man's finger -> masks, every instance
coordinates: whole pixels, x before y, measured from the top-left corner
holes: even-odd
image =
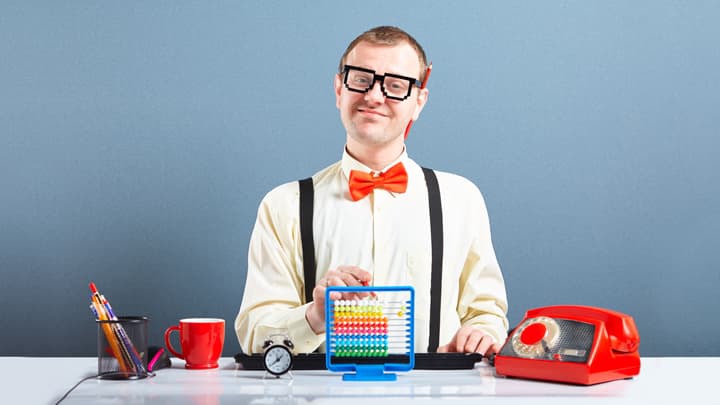
[[[462,351],[469,353],[480,352],[479,350],[481,346],[482,342],[483,335],[479,332],[475,332],[470,334],[466,342]],[[460,351],[462,350],[457,350]]]
[[[480,340],[477,345],[477,347],[475,351],[484,355],[486,355],[491,348],[493,343],[494,343],[492,338],[488,335],[484,335]]]

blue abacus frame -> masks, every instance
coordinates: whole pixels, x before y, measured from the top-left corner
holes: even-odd
[[[359,286],[355,287],[347,286],[331,286],[326,289],[325,298],[326,340],[326,366],[329,371],[342,372],[350,372],[343,375],[343,381],[395,381],[398,376],[393,373],[384,373],[388,371],[408,371],[413,369],[415,364],[414,339],[415,294],[412,286]],[[331,310],[333,301],[330,297],[331,292],[350,293],[356,292],[377,293],[389,292],[392,291],[402,291],[409,292],[410,296],[409,302],[410,310],[408,315],[409,323],[409,349],[408,353],[409,363],[390,363],[374,364],[350,363],[334,364],[331,360],[333,354],[331,346],[332,328],[331,322],[332,316]]]

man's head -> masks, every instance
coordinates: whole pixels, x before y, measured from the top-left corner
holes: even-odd
[[[355,145],[367,148],[402,147],[405,128],[411,120],[416,120],[427,100],[428,90],[419,88],[419,83],[423,80],[427,65],[425,53],[417,41],[410,35],[396,27],[376,27],[362,34],[352,41],[340,60],[339,71],[334,80],[337,106],[348,135],[348,147]]]
[[[371,44],[378,45],[393,46],[405,42],[409,44],[417,53],[418,61],[420,64],[420,76],[417,78],[422,82],[424,79],[427,68],[427,60],[426,55],[421,45],[409,34],[398,27],[386,26],[380,26],[371,29],[361,34],[350,43],[341,57],[338,68],[338,72],[342,75],[348,54],[361,42],[367,42]]]

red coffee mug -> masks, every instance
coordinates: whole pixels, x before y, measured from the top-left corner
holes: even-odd
[[[224,342],[225,332],[225,320],[217,318],[187,318],[179,320],[179,326],[175,325],[166,329],[165,334],[165,342],[169,351],[177,357],[186,361],[185,367],[189,369],[209,369],[218,367],[218,360],[221,355]],[[182,353],[176,352],[170,342],[170,336],[173,331],[178,331],[180,335],[180,340]]]

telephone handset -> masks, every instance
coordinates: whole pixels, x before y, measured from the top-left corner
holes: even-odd
[[[628,378],[639,374],[640,366],[640,357],[638,351],[640,340],[633,318],[628,315],[607,309],[588,306],[559,305],[533,309],[526,312],[525,317],[511,333],[495,359],[495,366],[498,374],[508,376],[586,385]]]

